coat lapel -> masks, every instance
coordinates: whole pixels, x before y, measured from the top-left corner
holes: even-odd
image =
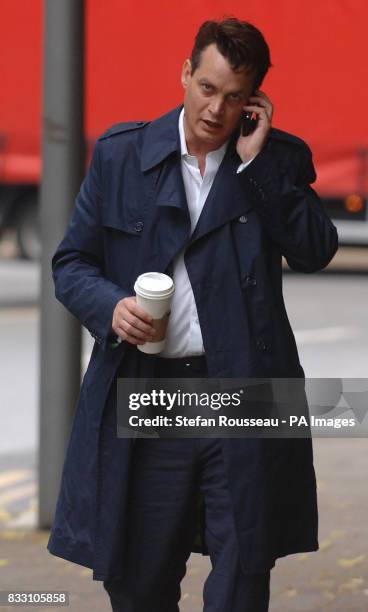
[[[179,116],[182,106],[179,106],[169,113],[152,122],[147,129],[142,149],[141,162],[141,168],[149,202],[146,220],[142,237],[142,244],[137,269],[138,274],[152,270],[166,272],[176,254],[188,243],[190,235],[190,219],[183,180],[181,172],[180,155],[180,139],[178,126]]]
[[[252,207],[246,200],[236,173],[238,167],[241,161],[236,151],[238,133],[234,133],[229,142],[226,153],[217,173],[193,234],[190,237],[190,219],[181,169],[181,153],[178,123],[182,104],[170,112],[154,121],[148,126],[142,149],[141,168],[147,187],[146,191],[149,195],[150,203],[142,239],[141,259],[137,262],[137,272],[141,273],[152,269],[165,272],[175,256],[180,250],[233,219],[245,214]]]
[[[189,242],[191,225],[183,181],[181,174],[180,163],[171,155],[171,159],[165,160],[161,176],[148,215],[143,235],[142,250],[142,259],[143,271],[154,270],[165,273],[175,256]]]
[[[236,138],[233,137],[229,143],[227,151],[221,164],[217,172],[211,188],[194,231],[191,238],[191,243],[225,224],[233,219],[241,216],[253,207],[246,200],[236,173],[239,165],[241,161],[235,150],[235,146]]]

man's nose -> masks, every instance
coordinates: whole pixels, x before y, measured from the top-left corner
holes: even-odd
[[[221,115],[223,111],[223,100],[220,98],[216,98],[212,99],[210,104],[209,109],[212,115],[217,116]]]

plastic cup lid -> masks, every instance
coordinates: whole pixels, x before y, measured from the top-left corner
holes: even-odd
[[[161,298],[170,296],[174,291],[174,284],[172,279],[166,274],[155,272],[149,272],[138,276],[134,286],[135,291],[144,297]]]

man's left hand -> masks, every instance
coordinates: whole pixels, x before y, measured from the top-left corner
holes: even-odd
[[[258,121],[257,126],[253,132],[247,136],[240,135],[237,142],[237,152],[244,163],[254,158],[262,149],[266,141],[271,125],[273,110],[273,105],[265,94],[257,89],[254,96],[249,97],[248,104],[243,107],[243,111],[254,112],[257,116]]]

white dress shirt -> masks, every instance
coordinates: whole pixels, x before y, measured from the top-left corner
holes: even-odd
[[[184,260],[184,248],[173,260],[173,279],[175,286],[175,292],[173,298],[167,331],[165,349],[160,353],[160,357],[171,358],[199,355],[204,354],[204,348],[195,300]],[[187,148],[184,130],[184,107],[179,115],[179,129],[181,148],[181,167],[186,196],[191,222],[191,233],[193,233],[219,167],[224,157],[229,140],[224,143],[219,149],[210,152],[206,155],[204,176],[202,177],[200,172],[197,157],[189,154]],[[253,160],[240,164],[237,173],[242,170]]]

